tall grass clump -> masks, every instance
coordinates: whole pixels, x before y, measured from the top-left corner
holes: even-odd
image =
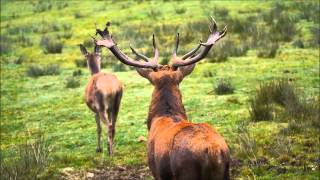
[[[58,53],[62,53],[63,46],[63,42],[56,38],[51,36],[42,36],[40,43],[41,48],[42,46],[43,52],[47,54],[48,53],[53,54]]]
[[[60,74],[61,70],[60,71],[60,66],[57,64],[51,64],[46,66],[36,65],[32,65],[28,66],[26,73],[29,77],[36,77],[50,75],[56,75]]]
[[[18,146],[17,152],[8,159],[1,161],[0,170],[1,168],[0,179],[9,179],[26,180],[30,180],[39,179],[49,165],[50,163],[50,155],[51,149],[50,145],[46,139],[45,139],[43,134],[39,134],[34,140],[29,140]]]
[[[40,2],[36,2],[32,3],[34,4],[33,8],[34,7],[33,11],[36,13],[44,12],[52,9],[52,5],[51,2],[43,1],[38,1]]]
[[[280,79],[282,80],[275,80],[267,83],[261,84],[257,90],[255,95],[250,101],[250,110],[249,108],[250,116],[252,121],[271,120],[277,118],[283,119],[291,121],[308,122],[315,126],[319,120],[319,99],[315,98],[309,100],[303,97],[294,87],[288,80]]]
[[[258,49],[257,52],[257,56],[263,58],[274,58],[276,55],[279,48],[279,44],[275,42],[274,43],[268,42],[261,44]]]
[[[232,94],[234,92],[234,88],[229,80],[227,80],[221,79],[218,83],[214,89],[215,93],[219,95]]]
[[[80,82],[79,78],[78,78],[74,76],[70,76],[72,77],[68,77],[66,78],[65,87],[68,88],[75,88],[80,87]]]

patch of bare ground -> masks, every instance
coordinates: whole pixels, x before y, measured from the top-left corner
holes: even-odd
[[[61,176],[60,178],[64,180],[141,180],[152,179],[152,177],[150,171],[148,167],[144,165],[139,165],[141,166],[124,166],[110,167],[106,167],[102,169],[93,169],[85,171],[76,170],[72,168],[65,168],[61,170]]]

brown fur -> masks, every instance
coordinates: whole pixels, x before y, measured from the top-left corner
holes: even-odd
[[[192,123],[188,121],[182,101],[182,97],[178,86],[184,77],[192,72],[194,65],[174,70],[169,66],[165,66],[155,71],[141,69],[137,69],[138,73],[149,80],[155,87],[153,93],[147,122],[149,131],[148,140],[148,163],[154,177],[158,180],[212,180],[229,179],[229,152],[228,147],[223,137],[219,135],[217,131],[209,125],[204,123]]]
[[[85,89],[85,100],[88,107],[95,113],[95,117],[97,126],[97,152],[102,152],[101,143],[101,120],[105,124],[108,130],[108,150],[110,157],[113,152],[113,147],[112,149],[115,133],[115,128],[117,117],[119,110],[123,91],[121,82],[117,78],[115,75],[107,73],[100,72],[100,54],[96,52],[91,54],[87,53],[86,49],[82,45],[81,50],[83,54],[87,60],[88,67],[92,75]]]

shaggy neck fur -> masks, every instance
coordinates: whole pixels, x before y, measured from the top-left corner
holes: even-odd
[[[184,107],[182,102],[182,98],[178,85],[170,83],[165,83],[165,84],[158,86],[155,87],[154,91],[153,91],[151,104],[149,108],[149,113],[147,122],[148,126],[148,129],[150,129],[154,118],[161,117],[166,116],[164,117],[169,117],[173,119],[173,121],[177,122],[182,120],[186,120],[187,118]]]

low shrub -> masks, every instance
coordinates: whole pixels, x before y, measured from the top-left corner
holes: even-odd
[[[82,70],[80,69],[78,69],[72,72],[74,73],[72,74],[74,77],[77,76],[81,76],[82,74]]]
[[[296,39],[298,40],[295,40],[292,44],[293,47],[298,48],[304,48],[304,44],[302,40],[300,39]]]
[[[83,68],[83,67],[87,67],[87,63],[85,59],[75,59],[74,64],[75,62],[76,67]]]
[[[67,88],[75,88],[80,87],[80,80],[78,78],[74,77],[70,77],[66,78],[65,88],[66,87]]]
[[[84,14],[80,12],[75,12],[74,15],[75,18],[77,19],[85,17],[85,14]]]
[[[56,75],[60,74],[60,66],[56,64],[52,64],[44,67],[39,65],[32,65],[28,66],[27,70],[26,72],[28,76],[32,77],[36,77],[48,75]]]
[[[47,36],[42,36],[40,43],[40,45],[42,48],[45,54],[46,53],[62,53],[63,46],[63,42],[62,42],[56,38],[55,37]]]
[[[186,8],[182,7],[178,8],[175,9],[176,14],[184,14],[186,12]]]
[[[234,88],[231,83],[227,80],[225,80],[221,79],[218,83],[214,90],[216,94],[220,95],[231,94],[234,92]]]

